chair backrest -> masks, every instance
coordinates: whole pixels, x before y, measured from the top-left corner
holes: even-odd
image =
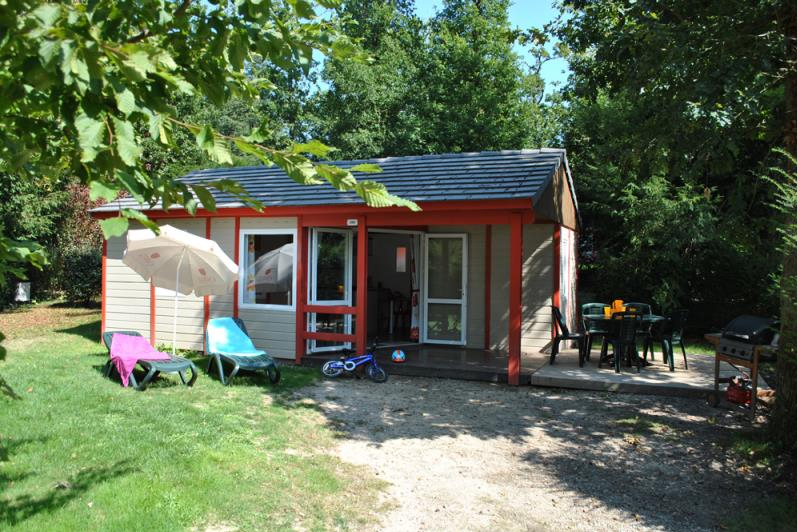
[[[635,342],[637,330],[642,321],[642,317],[640,313],[626,312],[615,313],[613,316],[614,324],[618,326],[617,335],[617,339],[619,343],[627,345]]]
[[[687,309],[677,309],[668,316],[668,323],[667,332],[669,332],[673,338],[678,339],[682,337],[684,327],[686,325],[689,312]]]
[[[604,307],[609,307],[609,304],[593,302],[594,303],[586,303],[581,306],[581,318],[584,331],[593,332],[602,331],[604,327],[603,325],[592,322],[586,319],[587,316],[597,316],[601,317],[604,316]]]
[[[205,333],[205,354],[214,352],[218,350],[223,351],[237,351],[243,353],[257,351],[248,334],[245,324],[241,319],[237,318],[223,317],[225,318],[214,318],[209,320]]]
[[[633,312],[644,315],[652,315],[652,309],[651,305],[646,303],[633,302],[629,302],[624,304],[627,312]]]
[[[117,333],[130,336],[142,336],[139,332],[135,331],[119,330],[121,331],[107,331],[102,334],[103,341],[106,348],[110,351],[112,343],[113,335]]]
[[[569,331],[564,321],[563,317],[559,308],[552,304],[552,308],[554,319],[555,324],[562,335],[569,336]]]

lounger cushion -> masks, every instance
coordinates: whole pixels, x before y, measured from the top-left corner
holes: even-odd
[[[265,351],[256,348],[249,337],[242,331],[232,318],[217,318],[209,321],[207,328],[207,349],[209,353],[215,353],[225,355],[248,356],[255,356],[264,355]]]

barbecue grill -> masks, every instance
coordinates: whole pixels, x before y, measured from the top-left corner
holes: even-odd
[[[728,383],[731,379],[719,379],[720,362],[725,361],[735,368],[744,367],[750,369],[750,377],[752,387],[750,401],[750,418],[754,421],[757,398],[758,368],[760,360],[774,352],[777,341],[777,330],[779,323],[773,319],[748,315],[741,315],[729,322],[719,335],[705,335],[707,339],[716,345],[715,364],[714,394],[710,401],[716,405],[719,401],[719,384],[723,382]]]

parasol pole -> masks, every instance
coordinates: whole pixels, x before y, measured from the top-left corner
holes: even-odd
[[[175,356],[176,352],[176,344],[177,322],[178,303],[179,297],[179,287],[180,271],[182,262],[186,251],[184,246],[177,265],[175,293],[174,298],[173,334],[172,355]]]

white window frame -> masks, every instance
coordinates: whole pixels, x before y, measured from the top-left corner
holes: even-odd
[[[468,313],[469,268],[468,257],[468,233],[425,233],[423,240],[423,261],[424,273],[422,297],[421,343],[466,346],[468,337],[467,325]],[[460,238],[463,244],[462,253],[462,295],[460,299],[428,298],[429,290],[429,268],[428,244],[430,238]],[[428,304],[458,304],[461,308],[461,336],[459,341],[435,340],[428,337]]]
[[[270,310],[295,312],[296,308],[297,286],[297,260],[296,251],[298,240],[298,231],[294,228],[275,228],[273,229],[240,229],[239,236],[239,256],[238,291],[237,296],[239,309],[264,310]],[[247,251],[247,237],[251,235],[290,235],[293,237],[294,249],[293,264],[292,287],[292,300],[290,305],[272,304],[245,303],[243,297],[245,285],[245,276],[246,270],[243,266],[245,262],[244,255]]]

